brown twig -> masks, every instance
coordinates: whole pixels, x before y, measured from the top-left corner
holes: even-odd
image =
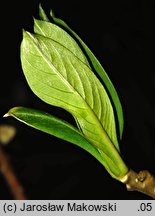
[[[7,157],[7,156],[2,147],[1,145],[0,147],[0,170],[4,176],[10,188],[12,193],[15,198],[15,199],[20,200],[25,200],[26,198],[25,194],[24,193],[23,187],[22,187],[17,179],[15,174],[12,168],[8,158]]]
[[[145,170],[141,171],[138,173],[134,172],[133,170],[129,170],[129,171],[120,181],[127,185],[126,186],[128,191],[138,191],[147,195],[155,199],[155,179],[154,177],[149,171]]]

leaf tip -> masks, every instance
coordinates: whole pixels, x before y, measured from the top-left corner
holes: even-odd
[[[12,108],[5,114],[3,115],[4,119],[5,117],[14,116],[16,112],[21,108],[19,107],[16,107]]]
[[[10,116],[9,112],[5,114],[2,116],[5,118]]]
[[[53,19],[55,16],[55,15],[52,9],[50,11],[50,15]]]
[[[45,12],[44,11],[41,3],[39,3],[39,13]]]
[[[40,2],[39,7],[39,13],[40,19],[44,20],[42,21],[47,21],[48,23],[49,20],[45,12],[44,11],[42,6]]]
[[[34,25],[39,21],[34,17],[33,16]]]
[[[23,29],[23,39],[30,40],[34,40],[34,34],[31,33]]]
[[[39,10],[43,9],[42,8],[42,4],[40,2],[39,4]]]
[[[28,34],[28,32],[24,29],[22,29],[23,35],[24,36]]]
[[[29,32],[28,32],[24,29],[22,29],[23,37],[23,38],[27,38],[29,34]]]
[[[23,29],[22,30],[23,35],[27,32],[25,31],[27,30]]]

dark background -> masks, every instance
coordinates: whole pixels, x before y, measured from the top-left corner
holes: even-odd
[[[9,156],[12,165],[18,178],[21,182],[25,189],[28,199],[148,199],[150,198],[137,192],[127,192],[125,186],[117,181],[111,178],[102,165],[86,152],[79,148],[68,143],[30,128],[10,118],[4,120],[2,117],[11,107],[18,106],[26,106],[44,110],[52,113],[72,123],[73,119],[69,114],[57,108],[54,108],[39,100],[30,90],[23,75],[20,62],[20,45],[22,38],[22,28],[32,31],[33,23],[32,17],[38,17],[38,4],[40,1],[25,0],[21,1],[14,0],[1,3],[1,29],[0,31],[1,41],[0,104],[0,123],[11,124],[17,127],[18,133],[14,140],[4,148]],[[128,166],[137,171],[143,169],[147,169],[155,174],[155,145],[154,141],[155,119],[155,97],[154,93],[155,81],[155,63],[154,65],[155,35],[154,29],[155,23],[155,2],[150,0],[116,1],[109,0],[99,1],[67,1],[45,0],[41,3],[47,12],[52,7],[56,15],[66,21],[81,37],[96,55],[107,72],[117,90],[120,97],[124,112],[125,124],[123,139],[120,144],[123,156]],[[2,175],[0,173],[0,199],[13,199],[13,198]]]

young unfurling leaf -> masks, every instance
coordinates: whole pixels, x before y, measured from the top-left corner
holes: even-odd
[[[24,123],[27,125],[32,127],[43,132],[59,138],[76,145],[80,147],[88,152],[97,159],[100,163],[104,165],[106,161],[101,155],[99,151],[88,141],[78,129],[74,127],[70,124],[52,115],[42,111],[34,109],[23,107],[15,107],[11,109],[10,109],[6,115],[4,116],[11,116]]]
[[[59,43],[45,36],[24,32],[24,36],[21,47],[21,57],[23,70],[30,87],[35,94],[44,101],[49,104],[63,108],[72,114],[76,119],[86,139],[107,158],[105,166],[107,166],[111,173],[117,178],[127,172],[127,169],[122,160],[117,150],[118,146],[113,109],[108,96],[105,90],[97,78],[88,66],[85,64],[70,51]],[[115,165],[119,163],[119,167]]]

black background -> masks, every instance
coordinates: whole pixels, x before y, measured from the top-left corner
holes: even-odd
[[[22,28],[32,31],[33,25],[33,21],[32,17],[38,17],[38,1],[27,0],[19,1],[14,0],[1,3],[1,19],[0,23],[1,27],[0,33],[1,41],[0,103],[0,122],[15,125],[18,131],[17,135],[11,143],[4,147],[10,159],[12,165],[18,178],[21,182],[25,189],[28,199],[148,199],[150,198],[137,192],[127,192],[124,185],[113,179],[109,175],[101,165],[91,156],[86,152],[79,148],[68,143],[30,128],[10,118],[4,120],[2,117],[11,107],[18,106],[26,106],[44,110],[52,113],[74,124],[72,116],[58,108],[54,108],[44,103],[33,94],[29,88],[22,72],[20,61],[20,45],[22,38]],[[154,93],[155,81],[155,66],[154,62],[155,38],[155,2],[145,0],[91,1],[73,1],[45,0],[41,3],[47,12],[51,7],[55,12],[56,16],[61,18],[67,22],[81,37],[96,55],[107,72],[115,86],[120,97],[124,112],[125,124],[123,139],[120,144],[123,156],[128,166],[137,171],[143,169],[147,169],[155,174],[155,149],[154,145],[155,115],[155,97]],[[2,175],[0,175],[0,199],[13,199],[13,198]]]

